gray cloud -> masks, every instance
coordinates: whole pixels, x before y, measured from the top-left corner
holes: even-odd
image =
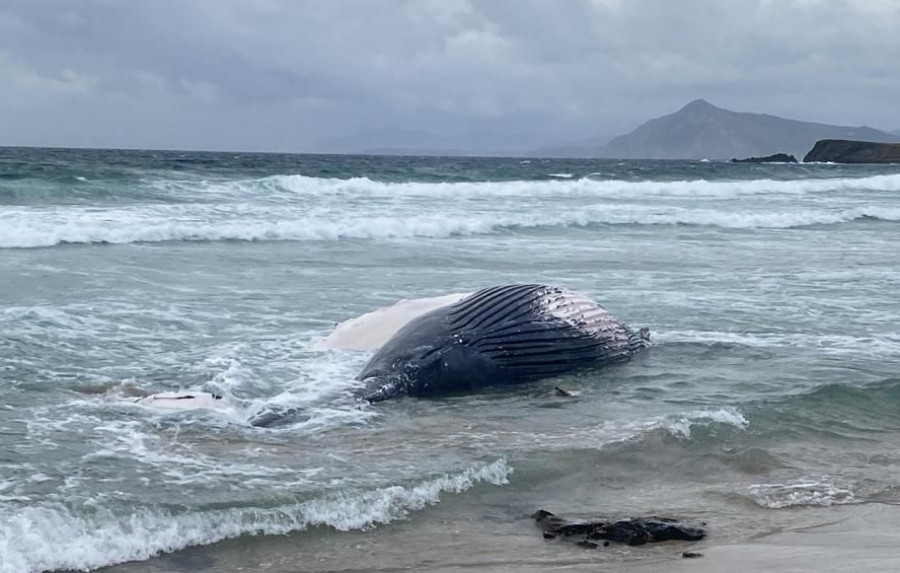
[[[800,119],[886,128],[900,127],[896,101],[900,101],[900,4],[892,0],[447,0],[82,0],[5,0],[0,13],[0,144],[64,145],[312,151],[320,141],[352,141],[353,134],[366,132],[386,145],[403,144],[402,132],[427,132],[474,146],[532,145],[622,132],[650,117],[670,112],[698,96],[732,109],[774,113]]]

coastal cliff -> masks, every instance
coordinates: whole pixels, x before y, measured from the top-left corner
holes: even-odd
[[[804,156],[804,162],[868,163],[900,163],[900,143],[881,143],[877,142],[830,139],[816,141],[814,147]]]

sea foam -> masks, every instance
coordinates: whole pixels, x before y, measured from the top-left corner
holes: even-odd
[[[236,507],[225,509],[199,509],[181,510],[161,505],[132,507],[126,510],[113,510],[100,504],[86,503],[90,511],[60,503],[3,509],[7,516],[0,525],[0,573],[20,573],[62,569],[85,570],[127,561],[147,559],[158,554],[245,535],[277,535],[319,526],[329,526],[342,531],[366,528],[404,518],[412,511],[437,503],[443,494],[464,492],[479,483],[505,485],[512,470],[503,458],[493,462],[476,465],[457,473],[440,475],[416,484],[390,486],[367,491],[322,497],[295,504],[272,507]]]
[[[394,183],[375,181],[365,177],[345,179],[316,178],[299,175],[282,175],[225,184],[229,193],[255,195],[261,190],[299,196],[320,196],[327,194],[347,196],[416,197],[466,197],[577,196],[589,196],[609,198],[629,198],[645,196],[730,197],[761,195],[793,195],[841,191],[900,191],[900,175],[881,175],[853,178],[833,178],[782,180],[771,179],[710,181],[701,179],[632,181],[589,178],[565,178],[568,174],[549,174],[557,180],[545,181],[518,180],[514,181],[441,183],[413,182]]]
[[[390,184],[365,178],[335,179],[280,174],[259,179],[227,181],[155,181],[140,183],[154,188],[151,200],[134,193],[130,202],[12,206],[0,213],[0,248],[46,247],[61,244],[126,243],[180,241],[299,241],[382,240],[450,237],[510,232],[524,229],[632,225],[687,225],[742,229],[785,228],[838,224],[861,220],[900,221],[900,209],[878,197],[900,191],[900,175],[805,180],[643,181],[572,179],[444,183],[411,182]],[[738,199],[762,195],[772,196],[762,204],[734,203]],[[798,198],[813,193],[813,198]]]
[[[824,476],[819,478],[794,480],[783,483],[770,483],[756,484],[749,487],[749,495],[755,503],[765,508],[778,509],[801,506],[828,506],[855,503],[857,499],[852,489],[835,484],[829,476]]]
[[[259,211],[253,208],[239,209],[224,208],[216,211],[200,206],[193,210],[181,208],[177,214],[166,209],[146,207],[108,209],[60,208],[51,213],[11,209],[0,216],[0,248],[22,248],[47,247],[62,244],[118,244],[178,241],[303,241],[380,240],[424,238],[440,239],[461,236],[501,233],[527,229],[627,225],[684,225],[744,229],[770,228],[781,229],[840,224],[860,220],[900,221],[900,208],[866,207],[749,212],[724,209],[637,205],[587,205],[578,209],[559,204],[513,212],[505,209],[480,212],[450,209],[441,212],[418,214],[404,210],[391,214],[373,216],[374,206],[342,214],[331,212],[310,216],[287,209]]]

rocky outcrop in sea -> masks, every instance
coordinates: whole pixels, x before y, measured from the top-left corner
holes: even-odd
[[[884,143],[864,141],[825,139],[817,141],[813,148],[804,156],[804,162],[866,163],[900,163],[900,143]]]
[[[730,162],[737,163],[797,163],[797,159],[792,155],[784,153],[777,153],[772,155],[761,157],[749,157],[741,159],[736,158],[732,158]]]

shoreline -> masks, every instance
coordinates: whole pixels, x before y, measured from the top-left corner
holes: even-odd
[[[897,550],[897,541],[900,530],[900,506],[876,502],[822,508],[829,516],[821,515],[820,523],[787,529],[739,542],[719,544],[711,543],[700,551],[705,556],[697,559],[685,559],[680,562],[666,562],[666,570],[675,573],[683,571],[698,573],[734,570],[742,571],[821,572],[900,571],[900,554]],[[629,571],[642,572],[660,571],[659,567],[647,564],[628,568]]]
[[[780,527],[741,539],[718,537],[714,528],[707,539],[695,543],[674,541],[635,547],[616,545],[600,550],[583,549],[560,540],[543,540],[537,527],[525,527],[525,520],[493,523],[483,516],[460,522],[461,515],[443,516],[452,518],[423,521],[420,516],[369,531],[335,532],[326,528],[286,536],[248,537],[192,548],[140,562],[132,562],[97,570],[106,573],[161,573],[259,571],[286,573],[340,571],[425,571],[433,573],[458,573],[474,570],[490,573],[510,571],[532,572],[561,571],[569,572],[626,571],[639,573],[672,572],[710,573],[723,571],[834,572],[881,571],[900,570],[900,553],[895,549],[900,525],[900,506],[873,502],[826,507],[773,510],[780,512],[805,511],[809,514],[802,524]],[[702,553],[702,558],[682,558],[682,552]]]

